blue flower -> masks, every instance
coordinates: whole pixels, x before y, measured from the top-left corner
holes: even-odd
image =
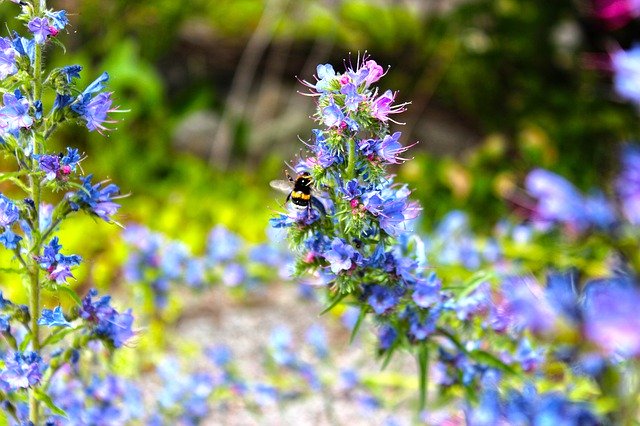
[[[324,359],[328,357],[328,348],[326,332],[324,328],[317,324],[313,324],[307,331],[305,335],[306,341],[310,344],[313,349],[316,356],[321,359]]]
[[[615,91],[623,98],[632,102],[637,106],[640,106],[640,87],[637,82],[640,77],[640,44],[634,44],[630,50],[626,50],[619,49],[610,54],[611,64],[614,74],[613,82]]]
[[[51,21],[54,28],[59,31],[65,28],[69,22],[65,10],[52,11],[46,10],[45,14]]]
[[[10,39],[2,37],[0,37],[0,80],[3,80],[9,76],[15,74],[18,70],[16,60],[16,56],[18,53],[14,48],[12,43]]]
[[[384,351],[388,349],[393,345],[396,340],[397,336],[397,332],[395,328],[390,325],[385,324],[379,328],[378,333],[378,346],[381,351]]]
[[[340,238],[334,238],[331,244],[331,249],[324,253],[324,257],[330,264],[331,271],[336,274],[343,270],[350,270],[355,264],[355,260],[357,255],[357,251],[343,240]]]
[[[0,193],[0,226],[5,227],[9,227],[19,219],[20,215],[19,211],[16,205],[8,198]]]
[[[432,309],[424,319],[421,319],[419,315],[412,313],[408,316],[409,322],[409,337],[413,340],[422,341],[435,332],[436,328],[436,323],[439,316],[439,311]]]
[[[22,237],[16,234],[9,229],[5,229],[5,230],[0,236],[0,241],[7,249],[12,250],[16,249],[18,244],[22,239]]]
[[[89,175],[81,179],[82,183],[83,189],[76,192],[71,196],[70,204],[74,210],[84,209],[96,215],[107,222],[111,222],[113,216],[118,210],[120,205],[112,201],[119,192],[119,188],[114,184],[109,184],[101,188],[102,182],[92,185],[91,180],[94,175]]]
[[[332,83],[336,78],[336,74],[331,64],[322,64],[317,66],[316,73],[317,71],[317,78],[318,80],[314,87],[318,92],[323,93],[328,92]]]
[[[367,303],[371,306],[377,315],[383,315],[393,310],[399,301],[399,294],[393,289],[377,285],[374,285],[366,287],[365,294]]]
[[[60,171],[60,158],[56,155],[40,155],[36,157],[34,156],[38,161],[40,169],[45,173],[45,181],[51,181],[55,179]]]
[[[110,296],[104,296],[94,302],[93,298],[98,294],[97,290],[91,289],[82,301],[82,305],[79,310],[79,315],[93,326],[93,333],[100,338],[105,340],[110,343],[116,348],[120,347],[130,338],[135,334],[132,330],[133,318],[130,310],[120,313],[110,306]]]
[[[418,281],[414,289],[412,296],[414,303],[422,308],[428,308],[441,301],[441,281],[436,278],[435,274],[432,274],[427,282],[422,281]]]
[[[627,144],[623,146],[621,158],[622,169],[615,182],[615,186],[617,194],[621,201],[623,214],[632,225],[640,225],[640,146],[633,144]]]
[[[35,59],[35,45],[36,43],[34,39],[29,39],[22,37],[18,34],[15,31],[12,38],[14,48],[19,55],[25,56],[29,58],[31,64],[33,64]]]
[[[4,358],[5,366],[0,372],[0,385],[5,385],[0,387],[4,388],[9,391],[14,391],[20,389],[25,389],[39,384],[42,379],[42,374],[45,368],[42,358],[36,352],[30,351],[20,352],[6,353]]]
[[[206,350],[207,356],[219,367],[223,368],[227,366],[231,362],[233,355],[229,347],[222,345],[217,345]]]
[[[45,308],[42,311],[41,317],[38,321],[39,326],[40,325],[52,327],[72,327],[71,323],[68,322],[64,316],[60,306],[59,306],[51,310]]]
[[[235,258],[241,248],[242,242],[239,236],[231,232],[221,225],[217,225],[209,234],[207,244],[207,258],[214,264],[229,261]]]
[[[322,109],[322,115],[324,124],[329,127],[337,127],[341,125],[345,119],[344,114],[340,108],[331,100],[330,104],[326,107]]]
[[[74,78],[79,78],[80,76],[80,72],[82,71],[83,67],[80,65],[71,65],[69,66],[65,66],[61,68],[61,73],[65,76],[66,82],[70,84],[72,83]]]

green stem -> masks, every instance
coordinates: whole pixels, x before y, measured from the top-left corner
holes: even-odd
[[[355,165],[356,159],[355,142],[354,138],[349,138],[348,142],[349,146],[348,156],[347,171],[347,179],[351,179],[355,178]]]
[[[429,350],[426,343],[419,346],[418,351],[417,358],[419,373],[419,396],[418,407],[416,415],[417,420],[420,421],[420,416],[427,406],[428,379],[429,361]]]
[[[41,346],[40,341],[38,319],[40,311],[40,269],[38,263],[32,256],[27,260],[30,264],[29,272],[30,278],[30,292],[29,303],[31,319],[30,324],[32,336],[32,347],[34,351],[39,352]],[[29,252],[39,254],[41,247],[41,241],[39,233],[39,211],[41,199],[41,191],[40,182],[36,179],[30,178],[30,192],[35,205],[33,235],[33,246]],[[36,42],[33,69],[33,102],[39,101],[42,97],[42,46]],[[35,389],[30,389],[29,394],[29,419],[34,425],[39,425],[39,404],[35,394]],[[34,16],[39,17],[46,8],[46,0],[36,0],[34,3]],[[34,156],[40,154],[40,142],[36,139],[34,143],[33,152]],[[32,161],[32,171],[35,167],[35,162]]]

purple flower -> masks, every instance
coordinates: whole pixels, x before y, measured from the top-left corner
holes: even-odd
[[[85,89],[82,94],[77,97],[75,101],[71,104],[71,109],[76,113],[84,120],[87,127],[90,131],[96,130],[100,133],[107,129],[102,123],[113,123],[113,121],[107,121],[107,114],[110,112],[116,112],[118,108],[111,109],[112,100],[111,99],[111,93],[100,93],[92,97],[92,95],[104,89],[105,85],[109,78],[108,73],[104,72]],[[63,107],[65,102],[61,102]]]
[[[365,100],[365,96],[362,95],[357,92],[357,87],[352,83],[348,83],[342,87],[340,92],[345,95],[345,107],[347,111],[356,111],[361,101]]]
[[[0,80],[3,80],[9,76],[15,74],[18,70],[16,59],[17,52],[14,48],[12,43],[10,39],[2,37],[0,37]]]
[[[60,158],[56,155],[40,155],[37,159],[41,170],[45,173],[45,180],[50,181],[55,180],[58,175],[60,171]]]
[[[41,325],[51,327],[72,327],[71,323],[68,322],[64,316],[60,306],[57,306],[54,310],[44,309],[42,311],[41,317],[38,321],[38,324]]]
[[[60,284],[66,282],[67,278],[73,277],[69,269],[73,266],[79,265],[81,261],[81,257],[77,255],[66,256],[60,253],[61,246],[58,241],[58,236],[51,239],[49,244],[44,247],[43,255],[36,258],[41,268],[45,270],[49,273],[49,279],[53,280]]]
[[[405,158],[399,157],[399,155],[411,148],[415,144],[404,147],[400,144],[399,139],[401,135],[401,132],[396,132],[392,135],[386,135],[377,147],[377,155],[388,164],[399,164],[409,160]]]
[[[572,184],[560,176],[543,169],[536,169],[529,173],[526,179],[525,185],[528,192],[538,200],[534,213],[533,220],[544,229],[548,228],[555,223],[560,223],[568,226],[571,231],[580,232],[586,229],[589,223],[585,213],[585,204],[581,195]]]
[[[42,358],[36,352],[30,351],[22,352],[6,353],[4,358],[5,366],[0,372],[0,383],[1,387],[9,391],[14,391],[20,389],[25,389],[39,384],[42,379],[42,374],[45,368]]]
[[[358,148],[365,156],[373,158],[373,155],[377,153],[380,145],[380,140],[376,139],[367,139],[365,140],[360,140],[358,143]]]
[[[19,219],[20,215],[19,211],[16,205],[8,198],[0,193],[0,226],[5,227],[9,227]]]
[[[358,253],[353,247],[340,238],[334,238],[331,244],[331,249],[324,254],[325,258],[330,264],[331,271],[336,274],[343,270],[350,270],[355,264],[355,259]]]
[[[640,107],[640,84],[637,83],[640,76],[640,44],[634,44],[631,49],[627,51],[619,49],[610,54],[611,66],[614,72],[613,81],[615,91],[623,98],[630,101],[638,107]]]
[[[29,22],[27,26],[29,30],[33,33],[36,44],[42,44],[46,41],[47,37],[52,35],[55,36],[58,31],[54,27],[50,25],[49,20],[46,18],[35,17]]]
[[[82,301],[82,305],[79,310],[79,315],[92,325],[93,333],[100,338],[105,340],[110,343],[116,348],[120,347],[135,334],[131,329],[133,322],[133,317],[130,310],[120,313],[110,306],[110,296],[104,296],[94,302],[93,298],[98,294],[97,290],[91,289]]]
[[[395,290],[393,289],[377,285],[371,285],[373,286],[368,286],[365,292],[367,302],[373,309],[377,315],[382,315],[391,311],[399,303],[399,296]]]
[[[112,201],[119,192],[119,188],[114,184],[109,184],[101,188],[105,182],[101,182],[94,185],[91,184],[92,174],[81,179],[82,183],[83,189],[76,192],[70,197],[70,203],[74,210],[82,209],[86,210],[107,222],[111,222],[112,216],[116,214],[120,206]]]
[[[366,87],[368,87],[372,84],[376,82],[384,75],[384,71],[382,67],[377,64],[375,60],[367,60],[364,65],[364,69],[368,71],[365,78]]]
[[[231,263],[226,266],[222,275],[222,280],[225,285],[229,287],[234,287],[240,285],[244,281],[246,277],[246,273],[245,269],[241,264],[237,263]]]
[[[116,111],[115,109],[111,109],[112,100],[111,99],[111,93],[100,93],[94,97],[87,103],[83,105],[82,111],[80,114],[85,121],[87,128],[91,131],[97,130],[100,134],[103,130],[108,130],[102,123],[113,123],[113,121],[107,121],[107,113]]]
[[[589,283],[585,290],[585,297],[583,310],[584,318],[584,330],[586,337],[597,344],[607,355],[619,354],[625,357],[636,357],[640,355],[640,317],[637,310],[640,305],[640,292],[630,284],[620,279],[609,279]]]
[[[617,194],[621,201],[622,207],[622,212],[632,225],[640,225],[640,148],[634,144],[626,144],[623,148],[621,157],[622,169],[615,182],[615,186]]]
[[[625,25],[631,20],[640,16],[640,1],[636,0],[594,0],[594,11],[596,16],[603,21],[612,29],[616,29]]]
[[[528,329],[535,333],[544,333],[552,330],[555,325],[557,315],[547,301],[542,288],[532,277],[516,277],[507,277],[503,282],[501,287],[503,298],[498,305],[492,307],[493,324],[495,331],[503,331],[506,327],[511,326],[517,330]]]
[[[371,107],[371,116],[383,122],[386,122],[390,120],[389,115],[392,114],[400,113],[406,110],[403,104],[392,106],[392,104],[395,98],[396,94],[390,90],[386,90],[382,95],[377,98],[373,100]]]

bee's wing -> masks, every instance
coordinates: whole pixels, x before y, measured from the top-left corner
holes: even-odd
[[[291,183],[285,180],[273,180],[270,182],[270,186],[275,189],[281,192],[286,193],[290,193],[292,189],[292,187]]]

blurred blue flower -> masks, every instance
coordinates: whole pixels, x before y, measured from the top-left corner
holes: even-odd
[[[46,309],[46,308],[42,310],[41,318],[38,320],[38,324],[40,325],[52,327],[71,327],[72,325],[66,319],[63,314],[61,307],[58,306],[52,310]]]

